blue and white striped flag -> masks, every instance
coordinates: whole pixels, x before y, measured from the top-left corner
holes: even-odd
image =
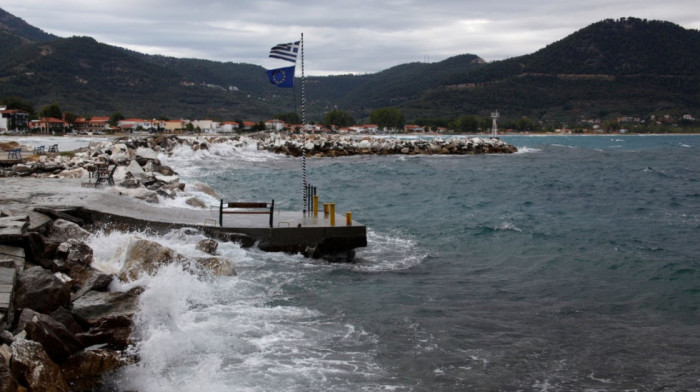
[[[300,41],[291,43],[279,44],[275,46],[271,49],[269,57],[274,58],[282,59],[287,61],[296,62],[296,60],[300,45]]]

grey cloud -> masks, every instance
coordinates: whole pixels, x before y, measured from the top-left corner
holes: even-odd
[[[376,72],[403,63],[428,59],[436,61],[464,53],[475,54],[490,61],[531,53],[588,25],[603,19],[630,16],[671,21],[688,28],[700,28],[700,5],[697,1],[677,0],[669,2],[622,0],[576,0],[572,1],[544,0],[539,2],[479,0],[392,0],[384,1],[292,0],[288,1],[252,0],[231,2],[219,0],[156,0],[150,1],[132,0],[89,2],[78,0],[53,1],[41,0],[4,0],[2,8],[48,32],[63,36],[72,35],[92,36],[102,42],[165,55],[196,57],[220,61],[245,62],[266,66],[268,49],[276,43],[297,39],[304,31],[307,74],[355,72],[362,73]]]

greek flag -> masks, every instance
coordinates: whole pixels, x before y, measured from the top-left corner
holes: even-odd
[[[269,57],[274,58],[282,59],[287,61],[296,62],[296,60],[300,45],[300,41],[291,43],[279,44],[275,46],[271,49]]]

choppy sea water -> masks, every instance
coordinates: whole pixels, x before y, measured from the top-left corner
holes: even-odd
[[[369,245],[357,252],[358,264],[331,264],[280,253],[266,253],[223,242],[218,251],[235,261],[239,275],[233,278],[201,278],[173,266],[136,283],[146,287],[137,324],[139,363],[121,370],[112,380],[116,390],[161,391],[644,391],[700,390],[700,153],[700,136],[503,136],[522,151],[513,155],[461,156],[372,156],[307,160],[309,182],[317,186],[322,201],[335,202],[339,212],[352,211],[354,219],[368,226]],[[205,151],[178,150],[162,160],[181,174],[186,182],[206,182],[229,200],[274,200],[280,208],[301,210],[301,160],[218,143]],[[90,241],[101,269],[118,270],[120,253],[134,233],[95,235]],[[139,233],[188,255],[202,255],[193,247],[204,236],[184,230],[157,237]]]

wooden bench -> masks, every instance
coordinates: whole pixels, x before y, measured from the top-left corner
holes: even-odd
[[[49,152],[57,153],[59,152],[58,148],[58,144],[54,144],[49,147]]]
[[[8,151],[8,154],[7,159],[10,160],[15,159],[20,160],[22,159],[21,152],[21,148],[16,148]]]
[[[34,150],[34,155],[41,155],[46,153],[44,145],[33,148],[35,149]]]
[[[269,225],[271,229],[273,226],[274,198],[271,203],[261,202],[232,202],[224,203],[224,199],[221,199],[219,214],[219,226],[223,227],[223,214],[269,214]]]

